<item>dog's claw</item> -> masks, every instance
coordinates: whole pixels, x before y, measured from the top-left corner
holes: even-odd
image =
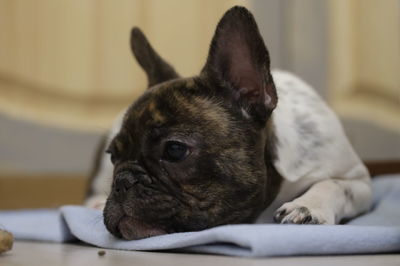
[[[276,211],[274,217],[275,222],[277,222],[283,224],[323,224],[326,222],[322,220],[324,219],[320,219],[315,215],[313,213],[309,208],[302,206],[292,206],[288,205],[290,206],[283,206]]]
[[[310,215],[307,216],[303,219],[302,224],[310,224],[312,220],[312,216]]]
[[[278,210],[274,216],[274,218],[273,216],[275,222],[281,222],[282,218],[283,217],[284,217],[286,213],[286,209],[282,209],[284,210]]]

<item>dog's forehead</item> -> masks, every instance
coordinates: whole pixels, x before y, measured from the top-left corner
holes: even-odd
[[[144,95],[135,102],[127,112],[125,118],[125,125],[128,126],[134,124],[143,126],[158,127],[165,125],[174,125],[181,124],[192,125],[201,123],[209,125],[213,125],[215,129],[219,130],[223,133],[227,130],[230,122],[229,116],[227,112],[217,100],[203,93],[201,86],[196,82],[195,78],[186,78],[168,81],[157,85],[147,90]]]

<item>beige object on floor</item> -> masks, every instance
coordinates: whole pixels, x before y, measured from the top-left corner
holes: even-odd
[[[7,251],[11,249],[13,244],[13,235],[10,233],[6,231],[2,230],[0,230],[0,253]]]

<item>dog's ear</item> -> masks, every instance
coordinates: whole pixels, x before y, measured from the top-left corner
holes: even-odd
[[[236,6],[227,11],[222,18],[219,23],[211,43],[208,58],[201,74],[207,78],[217,82],[222,86],[228,88],[228,93],[241,104],[244,109],[250,115],[254,115],[256,119],[265,120],[269,113],[276,107],[277,101],[277,94],[270,71],[270,62],[269,55],[252,14],[246,8]]]
[[[131,49],[137,61],[146,73],[148,80],[148,87],[152,86],[165,81],[173,79],[180,77],[175,71],[173,67],[163,60],[152,47],[143,33],[139,28],[135,27],[131,31],[131,40],[130,38]]]

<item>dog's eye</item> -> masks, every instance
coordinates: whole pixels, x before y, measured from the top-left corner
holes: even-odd
[[[186,144],[176,141],[169,141],[165,143],[163,158],[164,159],[171,162],[177,162],[182,160],[186,158],[186,157],[189,153],[189,150]]]

